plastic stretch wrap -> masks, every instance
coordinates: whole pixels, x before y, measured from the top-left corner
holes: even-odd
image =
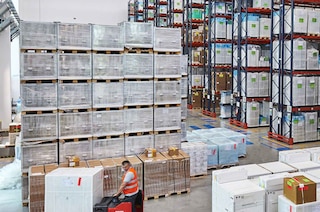
[[[22,115],[22,121],[21,125],[23,126],[22,129],[22,140],[25,141],[47,140],[57,139],[57,114],[33,114],[27,115],[29,114],[25,115]]]
[[[293,141],[293,143],[306,141],[305,136],[306,130],[305,132],[306,121],[304,116],[302,115],[292,115],[292,124],[291,129]],[[283,128],[284,128],[284,132],[289,132],[289,126],[290,118],[287,116],[285,116],[285,124]]]
[[[92,46],[91,43],[91,25],[87,24],[77,24],[59,23],[58,26],[58,49],[82,50],[90,50]]]
[[[122,29],[124,34],[124,44],[126,48],[153,48],[153,25],[152,23],[148,23],[128,22],[123,22],[119,25],[124,28]]]
[[[46,164],[53,163],[57,163],[58,161],[58,144],[56,143],[51,143],[49,144],[38,144],[24,145],[20,148],[22,148],[22,169],[26,169],[30,167],[30,166]]]
[[[125,54],[124,57],[124,78],[153,78],[153,54]]]
[[[57,79],[57,55],[53,53],[21,53],[20,60],[20,79],[23,80],[38,80]]]
[[[176,147],[180,149],[181,147],[181,133],[173,133],[169,134],[160,134],[154,135],[154,147],[157,151],[162,152],[167,151],[169,147]]]
[[[218,157],[219,165],[235,164],[238,163],[238,152],[237,143],[225,138],[212,138],[211,141],[218,146]]]
[[[39,22],[35,22],[21,21],[20,24],[20,48],[23,49],[56,49],[57,47],[57,30],[56,25],[55,23]]]
[[[154,51],[163,51],[180,52],[181,50],[181,29],[179,28],[165,28],[155,27],[154,30]],[[177,23],[176,20],[175,23]]]
[[[182,77],[181,80],[181,98],[186,98],[188,94],[188,78],[186,77]]]
[[[179,107],[168,107],[162,108],[154,108],[154,129],[155,131],[168,130],[174,130],[179,129],[181,128],[180,124],[181,120],[181,108]]]
[[[173,78],[177,77],[181,77],[180,62],[181,56],[179,55],[154,55],[154,74],[155,78],[169,78],[169,77]]]
[[[124,105],[126,106],[139,105],[152,105],[153,103],[153,81],[125,81],[123,90],[124,92]]]
[[[91,108],[92,106],[92,84],[90,83],[62,83],[58,85],[58,108],[60,109],[87,108]]]
[[[190,176],[193,176],[207,174],[207,159],[208,161],[207,152],[207,144],[206,144],[202,142],[191,142],[193,143],[187,142],[183,142],[185,143],[181,143],[181,149],[185,152],[190,156]]]
[[[303,115],[305,119],[305,140],[307,141],[311,141],[318,140],[317,131],[318,121],[317,116],[317,112],[309,112],[307,113],[303,113]]]
[[[231,116],[231,105],[220,105],[220,116],[218,117],[223,118],[230,118]]]
[[[188,108],[187,107],[188,103],[187,105],[187,99],[181,99],[181,119],[186,119],[187,118],[187,114]]]
[[[186,121],[181,121],[181,141],[186,141],[187,139],[187,125]]]
[[[125,133],[141,132],[146,131],[153,131],[153,108],[149,108],[129,109],[125,109],[124,112],[125,128]]]
[[[116,157],[123,156],[124,154],[124,138],[112,138],[108,139],[105,139],[93,140],[93,144],[92,142],[93,147],[92,152],[93,150],[92,157],[95,159],[99,159],[111,157]]]
[[[93,79],[122,79],[123,77],[123,68],[124,70],[123,55],[121,54],[93,54]]]
[[[80,53],[76,54],[70,53],[62,53],[58,55],[58,79],[70,80],[79,79],[91,79],[92,77],[92,59],[91,54],[84,54]]]
[[[57,108],[57,83],[34,83],[30,84],[21,84],[21,92],[22,106],[22,110],[26,111],[27,110],[53,110]]]
[[[124,133],[124,114],[123,110],[112,110],[108,111],[94,111],[92,114],[92,130],[93,136],[117,135],[120,135]]]
[[[88,160],[92,159],[92,141],[88,140],[87,141],[71,142],[60,142],[59,145],[59,163],[67,162],[67,157],[73,156],[77,156],[81,159],[79,160]]]
[[[121,51],[124,49],[123,36],[122,28],[119,26],[98,25],[93,25],[92,28],[92,49],[95,50],[104,50],[117,51]]]
[[[286,211],[295,212],[303,212],[307,211],[314,212],[318,211],[320,207],[320,201],[307,203],[297,205],[292,202],[282,195],[281,194],[278,198],[278,212],[288,212]]]
[[[93,106],[94,108],[105,107],[122,107],[123,105],[124,100],[123,87],[123,82],[119,82],[103,83],[97,82],[99,83],[93,83]]]
[[[142,154],[145,150],[147,148],[153,148],[154,146],[154,136],[152,135],[144,135],[140,136],[126,136],[125,139],[125,155],[129,155]]]
[[[117,167],[116,165],[111,158],[107,158],[100,161],[103,167],[104,171],[104,181],[103,190],[104,196],[111,196],[117,192],[118,188],[117,181],[118,183],[118,176]]]
[[[181,88],[180,81],[155,81],[154,84],[154,103],[157,104],[180,104],[181,102]]]
[[[92,134],[92,113],[90,112],[77,112],[73,113],[59,113],[59,136],[61,139],[66,138],[72,138],[80,136],[86,137],[90,137]]]

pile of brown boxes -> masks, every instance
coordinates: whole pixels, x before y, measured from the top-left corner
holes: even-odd
[[[306,177],[301,175],[302,176],[297,176],[288,178],[284,178],[284,196],[291,201],[296,204],[302,204],[306,203],[315,202],[316,200],[316,195],[317,193],[316,188],[316,183]]]

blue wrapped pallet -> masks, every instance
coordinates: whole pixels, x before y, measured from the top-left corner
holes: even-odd
[[[212,142],[218,146],[218,157],[219,165],[231,165],[236,164],[239,162],[238,159],[238,152],[237,143],[230,140],[226,138],[212,138],[211,141]]]
[[[246,135],[245,135],[237,132],[233,132],[233,133],[228,135],[228,139],[230,139],[232,141],[237,143],[238,155],[238,157],[242,157],[246,155]]]

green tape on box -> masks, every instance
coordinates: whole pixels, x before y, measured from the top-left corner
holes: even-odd
[[[299,120],[293,120],[294,125],[295,124],[298,124],[299,122]]]
[[[217,50],[216,53],[219,54],[222,52],[219,50]]]
[[[254,55],[256,54],[256,51],[251,51],[251,54]]]
[[[312,22],[315,23],[317,22],[317,18],[312,18]]]
[[[256,28],[256,24],[252,24],[252,26],[251,24],[252,28]]]
[[[313,125],[315,122],[315,120],[314,119],[310,119],[309,122],[309,124]]]
[[[260,78],[264,81],[268,79],[267,78],[266,76],[262,76],[262,78]]]
[[[303,181],[307,183],[311,181],[310,180],[306,178],[303,178]]]
[[[315,87],[315,83],[311,83],[309,84],[310,88],[314,89]]]
[[[318,57],[318,56],[317,52],[314,52],[313,55],[313,57]]]
[[[250,109],[254,110],[257,110],[257,107],[253,107]]]
[[[299,23],[304,23],[304,19],[303,18],[299,18]]]
[[[299,50],[303,50],[303,46],[301,45],[299,45],[297,49]]]
[[[300,89],[304,86],[301,84],[297,84],[297,88]]]
[[[268,30],[269,28],[269,26],[264,26],[264,28],[263,26],[264,30]]]
[[[255,83],[256,82],[256,78],[251,78],[251,82]]]

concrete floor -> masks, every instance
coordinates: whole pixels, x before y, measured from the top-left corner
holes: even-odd
[[[275,161],[278,159],[278,152],[284,150],[295,148],[305,148],[309,147],[320,146],[320,142],[316,142],[297,144],[293,146],[289,146],[279,142],[269,140],[266,136],[268,129],[267,127],[249,129],[245,130],[234,126],[229,125],[228,120],[220,119],[219,118],[215,119],[201,115],[199,111],[190,111],[188,113],[188,117],[187,121],[188,125],[188,131],[191,131],[196,128],[225,127],[246,134],[248,137],[249,142],[247,144],[247,153],[246,157],[239,160],[240,165],[244,164],[259,163]],[[176,195],[165,198],[162,198],[154,200],[149,200],[144,202],[144,212],[177,212],[175,211],[191,212],[197,211],[202,212],[207,212],[211,211],[211,171],[208,169],[208,176],[197,178],[191,180],[191,192],[187,194]],[[0,211],[11,212],[25,212],[29,209],[21,207],[21,190],[0,190]]]

